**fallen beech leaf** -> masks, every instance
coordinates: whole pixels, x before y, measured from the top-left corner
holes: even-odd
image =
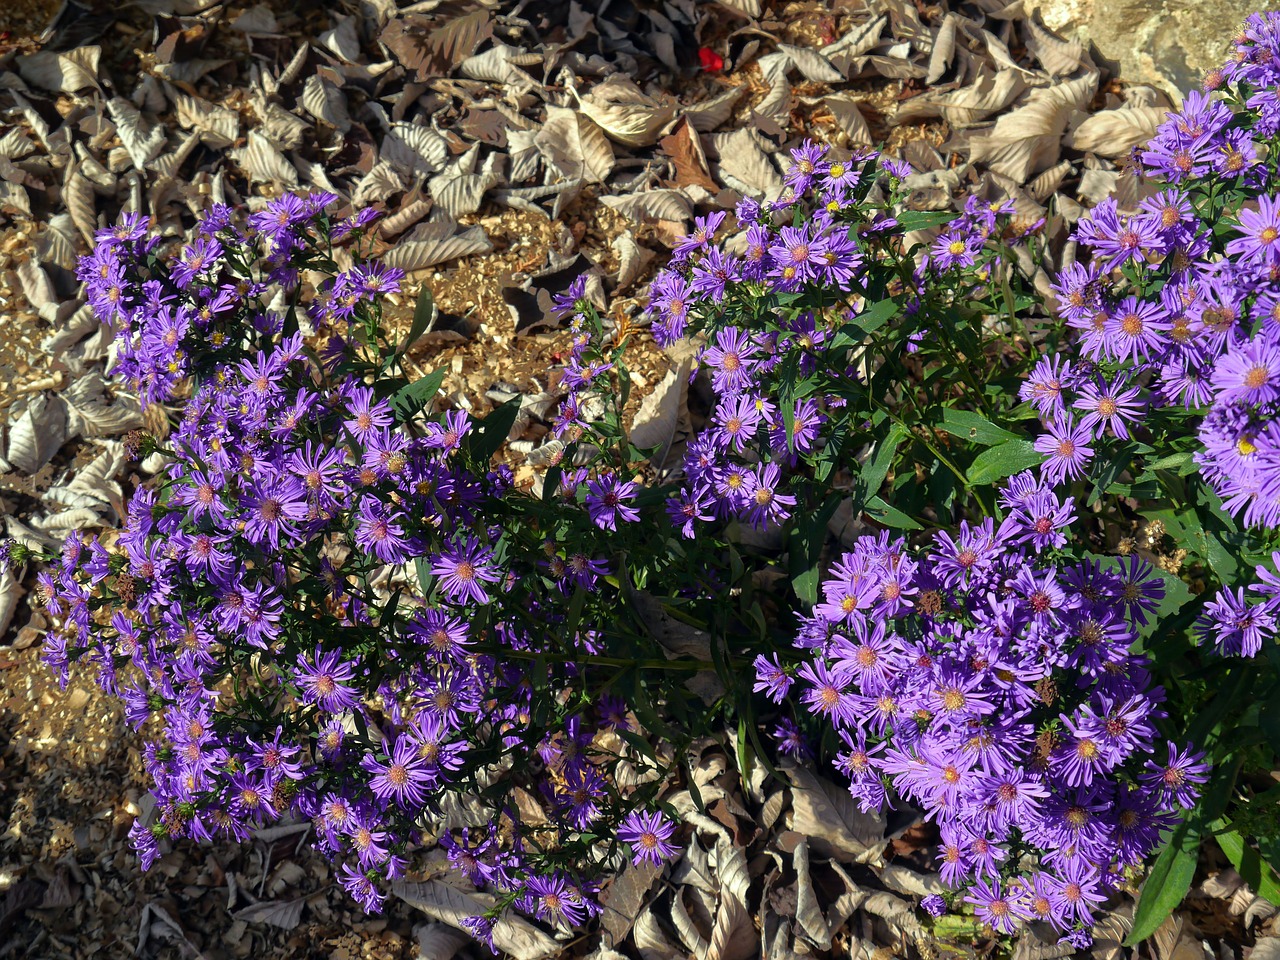
[[[673,119],[676,109],[676,102],[665,95],[657,99],[647,95],[632,81],[616,73],[581,96],[574,91],[580,110],[600,127],[609,138],[627,146],[638,147],[652,145],[658,138],[659,134]]]
[[[885,821],[876,815],[862,813],[847,790],[789,761],[781,766],[792,782],[793,830],[810,838],[810,846],[821,855],[832,857],[846,863],[876,861],[887,843]]]
[[[623,943],[640,913],[646,898],[663,872],[663,868],[643,860],[640,864],[628,864],[614,880],[602,892],[600,899],[602,910],[600,921],[605,933],[604,938],[605,945],[611,947]]]
[[[1085,119],[1062,140],[1064,145],[1082,152],[1092,152],[1108,158],[1119,158],[1129,153],[1133,148],[1150,140],[1167,115],[1168,110],[1156,107],[1127,107],[1101,111]]]
[[[660,140],[659,144],[661,148],[673,161],[676,172],[676,183],[683,188],[694,185],[700,186],[714,193],[719,191],[719,186],[711,179],[706,158],[698,134],[687,117],[682,117],[676,124],[672,133]]]
[[[251,923],[265,923],[286,930],[291,930],[297,927],[301,920],[302,910],[307,897],[300,897],[289,901],[266,901],[248,906],[234,912],[232,917]]]
[[[587,182],[604,182],[613,170],[614,154],[604,132],[589,117],[570,109],[550,106],[547,109],[547,122],[534,136],[534,143],[549,167],[559,173],[563,180],[583,180]]]
[[[482,914],[492,906],[493,898],[487,895],[466,893],[440,880],[431,880],[423,883],[392,882],[391,891],[402,900],[432,917],[460,930],[463,919]],[[556,940],[514,912],[507,912],[493,927],[493,942],[499,949],[519,960],[541,960],[558,952],[561,946]]]

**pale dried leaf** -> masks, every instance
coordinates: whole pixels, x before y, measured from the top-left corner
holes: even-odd
[[[42,393],[31,398],[22,413],[9,424],[6,458],[14,467],[28,474],[34,474],[51,459],[67,438],[67,417],[66,404],[60,398]]]
[[[874,861],[885,846],[886,824],[879,816],[861,812],[848,790],[788,761],[781,766],[792,782],[793,830],[810,838],[811,847],[821,855],[835,858],[845,863]]]
[[[740,14],[752,18],[756,18],[761,16],[763,11],[763,0],[717,0],[721,5]]]
[[[960,18],[956,13],[948,13],[944,18],[933,41],[926,78],[926,84],[931,85],[937,83],[947,71],[954,57],[956,42],[957,25]]]
[[[669,370],[662,380],[643,400],[630,428],[629,435],[632,443],[642,450],[657,448],[651,458],[651,465],[660,472],[664,469],[678,432],[683,428],[686,433],[692,430],[687,408],[689,375],[691,360],[687,358],[675,368]]]
[[[12,621],[20,599],[23,594],[23,590],[6,567],[0,567],[0,637],[4,637],[9,626]]]
[[[472,940],[468,934],[446,924],[437,922],[429,922],[414,927],[413,931],[418,943],[418,956],[424,960],[449,960]]]
[[[158,124],[154,125],[147,122],[139,110],[127,100],[121,97],[115,97],[107,102],[107,109],[116,127],[116,131],[135,168],[140,171],[161,152],[167,142],[164,131]]]
[[[1040,23],[1038,16],[1032,16],[1025,21],[1027,49],[1052,77],[1068,76],[1079,68],[1086,55],[1084,46],[1078,41],[1074,40],[1067,41],[1055,35]]]
[[[689,953],[697,957],[705,958],[710,945],[706,938],[697,926],[684,902],[685,888],[676,889],[671,908],[671,919],[678,935]]]
[[[714,849],[715,859],[714,865],[716,878],[722,889],[740,902],[745,903],[751,881],[744,849],[726,838],[719,838]]]
[[[233,918],[250,923],[264,923],[286,930],[294,930],[301,921],[302,910],[307,897],[300,897],[289,901],[266,901],[248,906],[236,911],[232,914]]]
[[[778,43],[777,48],[808,81],[820,83],[839,83],[844,81],[845,77],[825,56],[811,48]]]
[[[277,103],[270,103],[258,108],[263,120],[259,129],[277,148],[283,151],[298,149],[305,142],[314,136],[311,125],[293,114]]]
[[[666,96],[656,99],[647,95],[629,79],[619,74],[614,74],[577,98],[580,110],[604,131],[609,138],[630,147],[651,146],[674,118],[677,105],[674,100]]]
[[[646,860],[638,864],[628,864],[600,895],[601,910],[600,921],[604,931],[604,943],[610,947],[623,943],[644,906],[646,898],[663,872],[662,868]]]
[[[937,873],[922,874],[898,863],[888,863],[879,872],[879,878],[884,885],[895,892],[907,895],[916,896],[940,895],[945,893],[946,889]]]
[[[745,91],[745,87],[735,85],[708,99],[680,108],[683,115],[687,117],[695,130],[699,132],[710,132],[728,120],[737,102]]]
[[[382,260],[385,265],[411,272],[423,269],[450,260],[492,250],[492,246],[481,227],[470,227],[460,232],[436,239],[399,242],[383,255]]]
[[[263,35],[276,34],[278,30],[278,24],[275,16],[270,7],[265,4],[258,4],[242,12],[231,24],[231,28],[248,34],[259,34]]]
[[[1119,158],[1129,153],[1133,148],[1150,140],[1168,113],[1166,109],[1155,107],[1126,107],[1117,109],[1100,111],[1085,119],[1063,139],[1063,144],[1082,152],[1092,152],[1108,158]]]
[[[357,32],[357,22],[355,17],[348,16],[339,18],[338,24],[331,29],[320,34],[319,43],[342,59],[350,63],[358,61],[360,57],[360,44]]]
[[[443,137],[428,127],[406,123],[395,123],[382,143],[380,159],[414,174],[423,175],[438,173],[445,168],[448,151],[447,143]]]
[[[391,890],[396,896],[435,919],[461,930],[464,919],[482,914],[492,906],[493,898],[485,895],[466,893],[438,879],[420,883],[392,882]],[[508,911],[493,927],[493,939],[495,946],[519,960],[539,960],[553,955],[560,949],[557,941],[513,911]]]
[[[250,130],[246,147],[228,150],[228,154],[237,162],[247,175],[251,183],[276,183],[295,189],[299,183],[297,172],[280,151],[261,133],[256,130]]]
[[[746,128],[735,131],[718,140],[718,150],[720,157],[718,169],[726,184],[747,193],[755,195],[772,195],[781,191],[783,184],[780,174]]]
[[[611,245],[618,258],[619,263],[615,291],[620,292],[626,290],[641,276],[654,256],[653,252],[639,245],[631,231],[627,230],[614,238]]]
[[[877,46],[889,19],[887,14],[881,14],[869,21],[854,28],[825,48],[825,54],[830,60],[838,55],[847,58],[862,56]]]
[[[67,208],[76,228],[87,243],[92,244],[97,225],[96,201],[92,183],[80,171],[80,165],[74,162],[69,164],[64,188],[64,197]]]
[[[711,935],[705,954],[705,960],[745,960],[758,955],[759,941],[744,901],[734,896],[722,896],[719,902]]]
[[[379,160],[358,183],[352,195],[353,203],[363,206],[382,201],[407,187],[407,182],[392,163],[385,160]]]
[[[971,157],[974,162],[985,163],[990,169],[1023,184],[1033,175],[1047,169],[1057,162],[1063,132],[1074,115],[1086,105],[1096,89],[1098,76],[1095,71],[1087,76],[1051,87],[1031,91],[1026,104],[1001,116],[988,134],[971,139]]]
[[[534,136],[534,142],[549,167],[559,173],[563,180],[583,180],[587,182],[604,182],[613,170],[614,162],[613,150],[601,128],[581,113],[565,108],[547,106],[547,122]]]
[[[832,932],[819,906],[810,875],[809,850],[808,843],[803,840],[793,850],[792,863],[797,876],[796,883],[796,919],[813,944],[823,950],[830,948]]]
[[[50,92],[74,93],[87,87],[98,87],[99,63],[102,49],[99,45],[79,47],[65,52],[43,51],[17,59],[18,71],[26,81]]]
[[[622,196],[602,196],[599,201],[628,219],[638,223],[655,220],[677,221],[682,222],[688,221],[693,214],[689,200],[682,191],[671,189],[658,189]]]
[[[646,906],[642,911],[634,924],[632,938],[636,948],[643,960],[687,960],[687,954],[683,957],[676,945],[671,942],[654,916],[650,907]]]
[[[316,119],[345,132],[350,129],[351,123],[348,112],[346,98],[340,89],[319,75],[312,75],[306,80],[301,99],[302,107]]]

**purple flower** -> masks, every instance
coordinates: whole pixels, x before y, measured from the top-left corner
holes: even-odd
[[[409,812],[417,810],[425,804],[429,790],[434,786],[435,778],[429,771],[427,764],[419,754],[419,743],[407,736],[396,737],[384,761],[372,756],[365,756],[361,761],[361,767],[372,776],[369,786],[375,796],[382,800],[392,800]]]
[[[970,888],[969,894],[964,898],[965,902],[975,905],[975,915],[1000,933],[1013,934],[1022,920],[1029,919],[1029,915],[1024,904],[1018,898],[1009,896],[1003,892],[999,880],[980,880]]]
[[[1244,235],[1227,243],[1224,251],[1228,256],[1240,258],[1241,262],[1269,267],[1280,266],[1280,213],[1280,197],[1259,195],[1257,210],[1242,209],[1239,215],[1240,225],[1236,228]]]
[[[440,578],[439,585],[450,602],[461,604],[472,601],[478,604],[488,604],[491,599],[481,584],[499,582],[502,578],[500,573],[493,568],[493,551],[473,537],[469,537],[464,544],[455,544],[436,556],[431,565],[431,573]]]
[[[1054,420],[1047,433],[1034,442],[1034,450],[1049,456],[1040,468],[1047,481],[1055,484],[1067,479],[1077,479],[1083,475],[1093,457],[1094,452],[1090,444],[1093,439],[1091,432],[1068,415]]]
[[[618,522],[637,522],[640,516],[638,512],[629,502],[634,499],[638,486],[634,481],[619,481],[617,474],[609,473],[601,477],[588,481],[588,491],[585,501],[589,515],[593,523],[601,529],[616,531]]]
[[[761,654],[755,658],[753,665],[756,672],[756,682],[752,689],[756,692],[763,692],[775,703],[782,703],[794,681],[780,664],[776,654],[771,662],[765,655]]]
[[[617,834],[619,841],[629,844],[633,851],[633,863],[637,865],[646,860],[658,865],[674,856],[680,848],[669,842],[675,831],[675,824],[670,822],[658,811],[651,812],[633,811],[619,826]]]
[[[1142,782],[1157,792],[1161,809],[1171,811],[1181,808],[1189,809],[1194,806],[1200,795],[1199,787],[1207,782],[1210,765],[1203,762],[1204,752],[1194,753],[1190,747],[1181,750],[1172,742],[1167,742],[1168,759],[1165,764],[1159,765],[1149,760],[1145,763],[1147,772],[1142,777]]]
[[[1078,398],[1072,408],[1085,414],[1080,423],[1081,429],[1092,430],[1096,424],[1109,429],[1115,436],[1125,439],[1130,438],[1126,421],[1137,422],[1146,405],[1139,398],[1142,391],[1136,387],[1126,388],[1125,381],[1119,380],[1109,386],[1099,377],[1096,382],[1084,384],[1078,388]]]
[[[1264,641],[1275,634],[1276,621],[1269,604],[1250,603],[1243,588],[1223,588],[1206,607],[1196,622],[1195,631],[1201,645],[1212,644],[1222,655],[1254,658],[1261,650]]]
[[[931,894],[923,897],[920,903],[920,907],[932,917],[937,918],[942,916],[946,913],[947,907],[945,899],[941,895],[935,894]]]
[[[313,658],[309,659],[304,655],[299,655],[293,677],[294,682],[300,689],[303,703],[315,703],[323,710],[330,713],[339,713],[356,707],[359,700],[359,690],[348,682],[355,678],[357,666],[354,662],[344,660],[338,651],[325,652],[318,646]]]

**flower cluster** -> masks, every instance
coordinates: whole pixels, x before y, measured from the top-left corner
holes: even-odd
[[[1064,269],[1054,286],[1062,318],[1079,333],[1073,356],[1044,357],[1022,391],[1043,417],[1048,430],[1036,447],[1048,455],[1046,477],[1076,479],[1116,461],[1118,442],[1135,441],[1128,449],[1155,453],[1167,470],[1171,456],[1183,453],[1188,470],[1198,466],[1232,516],[1253,527],[1280,526],[1280,207],[1275,200],[1275,151],[1280,142],[1280,13],[1251,15],[1236,38],[1236,55],[1162,123],[1139,157],[1151,187],[1135,212],[1121,213],[1114,199],[1103,200],[1078,226],[1076,237],[1092,258]],[[1159,447],[1187,435],[1191,413],[1198,415],[1196,447]]]
[[[918,806],[939,826],[941,877],[998,930],[1009,934],[1022,920],[1045,919],[1064,931],[1088,929],[1094,908],[1158,845],[1161,832],[1176,822],[1176,811],[1194,804],[1207,769],[1200,756],[1159,740],[1156,725],[1163,693],[1151,683],[1148,663],[1129,649],[1163,598],[1164,582],[1137,556],[1109,566],[1093,559],[1067,564],[1053,559],[1068,521],[1053,491],[1028,472],[1015,476],[1001,494],[1004,521],[962,522],[956,537],[940,531],[918,554],[887,534],[865,536],[831,568],[820,602],[802,624],[795,644],[807,656],[794,678],[765,661],[758,661],[759,689],[780,700],[794,683],[808,712],[835,727],[846,746],[836,761],[863,809],[878,810],[896,796]]]
[[[402,273],[356,256],[352,267],[309,285],[301,278],[332,263],[321,240],[359,239],[371,215],[336,221],[326,213],[336,197],[274,199],[243,225],[227,207],[208,210],[191,241],[166,260],[139,216],[103,232],[79,269],[95,311],[117,332],[117,369],[149,404],[181,400],[179,417],[162,443],[167,462],[159,483],[133,492],[123,529],[112,539],[68,537],[60,558],[38,576],[41,598],[55,621],[42,655],[65,683],[72,661],[89,663],[136,728],[155,718],[162,732],[144,751],[157,805],[155,823],[136,822],[130,835],[146,867],[169,839],[241,839],[284,818],[308,818],[347,891],[369,910],[379,909],[386,880],[403,876],[410,852],[434,834],[459,870],[509,904],[554,923],[579,924],[596,911],[593,881],[563,857],[545,858],[581,836],[587,862],[607,856],[611,831],[642,860],[670,856],[673,825],[609,781],[609,768],[630,751],[614,731],[628,727],[627,707],[614,697],[591,699],[585,681],[602,639],[579,604],[571,625],[568,597],[596,592],[606,568],[589,537],[573,551],[546,531],[606,527],[628,518],[625,490],[602,473],[556,522],[521,525],[508,507],[516,489],[508,467],[491,468],[482,428],[459,410],[423,419],[418,392],[388,376],[399,360],[381,342],[381,298],[399,291]],[[535,825],[494,785],[530,790],[547,812]],[[447,793],[471,803],[476,824],[456,835]]]
[[[683,537],[692,538],[711,524],[736,521],[758,530],[785,525],[805,499],[796,474],[824,479],[839,465],[849,466],[850,437],[880,440],[905,411],[928,410],[954,400],[953,382],[927,376],[940,369],[952,368],[970,391],[968,403],[982,404],[984,391],[972,354],[999,353],[992,343],[978,343],[967,325],[954,320],[965,309],[992,314],[978,295],[999,286],[991,281],[1009,266],[1001,245],[1024,242],[1040,225],[1011,226],[1012,202],[968,199],[962,213],[922,214],[902,210],[909,167],[868,150],[840,160],[808,141],[793,151],[782,197],[766,204],[749,197],[737,204],[735,231],[720,231],[728,215],[722,211],[697,219],[694,231],[677,244],[669,266],[652,281],[650,311],[658,344],[693,336],[702,342],[698,360],[717,398],[708,424],[686,448],[682,488],[667,501],[668,515]],[[913,231],[942,225],[931,245],[907,243]],[[904,366],[903,345],[911,356],[912,370]],[[922,386],[942,382],[941,392]]]

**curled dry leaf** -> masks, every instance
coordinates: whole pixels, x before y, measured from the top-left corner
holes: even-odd
[[[467,893],[440,880],[431,880],[421,883],[392,882],[391,887],[392,894],[435,919],[461,930],[463,920],[482,914],[493,905],[493,898],[485,895]],[[508,911],[493,927],[493,942],[498,948],[518,960],[541,960],[554,954],[560,949],[555,939],[517,914]]]
[[[434,960],[449,960],[471,940],[469,935],[444,923],[430,922],[413,927],[413,931],[418,943],[419,957]]]
[[[710,132],[728,120],[737,102],[745,91],[744,86],[734,86],[712,97],[694,104],[682,107],[681,111],[697,132]]]
[[[492,245],[481,227],[474,226],[455,233],[456,225],[452,220],[434,222],[424,225],[427,230],[418,229],[383,254],[382,262],[388,266],[411,272],[422,269],[457,258],[491,250]]]
[[[686,116],[677,121],[672,133],[662,139],[659,144],[664,153],[672,159],[676,174],[676,184],[681,187],[700,186],[713,193],[718,192],[720,188],[711,178],[706,158],[699,135]]]
[[[580,111],[595,122],[610,139],[630,147],[651,146],[676,115],[676,102],[666,95],[656,98],[648,96],[635,83],[616,73],[584,94],[574,91]]]
[[[294,930],[301,921],[302,910],[308,897],[300,897],[289,901],[265,901],[242,908],[231,915],[236,919],[243,920],[249,923],[263,923],[286,930]]]
[[[13,618],[23,591],[6,567],[0,571],[0,637],[4,636]]]
[[[802,767],[788,761],[781,766],[792,783],[792,830],[810,838],[810,847],[820,854],[848,863],[872,862],[878,859],[886,844],[886,823],[880,817],[861,812],[848,791]]]
[[[613,150],[601,128],[588,117],[576,111],[550,105],[547,109],[547,121],[534,137],[534,143],[550,169],[556,171],[563,180],[582,180],[588,182],[604,182],[613,170],[614,162]]]
[[[1083,152],[1090,152],[1113,159],[1126,155],[1135,147],[1150,140],[1167,115],[1167,109],[1157,107],[1127,106],[1117,109],[1101,111],[1085,119],[1063,139],[1064,145]]]
[[[18,71],[27,82],[46,90],[62,93],[73,93],[89,87],[98,88],[99,65],[102,49],[99,45],[79,47],[65,52],[43,51],[17,59]]]
[[[845,78],[843,73],[834,66],[829,59],[810,47],[796,46],[784,43],[778,43],[777,48],[787,59],[808,81],[820,83],[841,83]]]
[[[601,894],[600,901],[602,909],[600,920],[605,933],[604,943],[611,947],[623,943],[643,908],[648,895],[663,872],[662,868],[643,860],[640,864],[628,864]]]
[[[28,474],[34,474],[51,459],[67,438],[67,415],[66,404],[60,398],[41,393],[31,398],[22,412],[9,424],[8,441],[5,457],[16,468]]]
[[[796,918],[801,928],[817,948],[826,950],[830,947],[832,932],[819,905],[810,875],[809,845],[803,840],[796,845],[792,855],[793,867],[796,873]]]
[[[1048,168],[1057,162],[1063,132],[1074,115],[1085,107],[1096,91],[1098,76],[1096,71],[1084,77],[1048,88],[1032,90],[1026,104],[1000,117],[989,134],[971,138],[971,156],[973,161],[986,164],[990,169],[1024,184],[1031,176]]]
[[[297,171],[265,135],[253,129],[248,136],[248,141],[245,147],[232,149],[227,151],[247,175],[251,183],[277,183],[295,189],[299,184]]]
[[[653,252],[639,245],[631,231],[627,230],[615,237],[611,244],[619,262],[615,292],[620,292],[630,287],[643,273],[654,256]]]
[[[687,222],[692,216],[692,208],[688,197],[681,191],[673,189],[660,189],[620,196],[602,196],[599,201],[628,219],[638,223],[656,220]]]
[[[142,171],[150,161],[160,154],[167,142],[163,128],[158,124],[150,124],[132,103],[118,95],[107,102],[107,110],[116,126],[116,132],[125,148],[135,169]]]
[[[750,131],[744,128],[725,135],[716,135],[717,147],[720,157],[718,169],[725,184],[748,194],[772,196],[780,192],[783,186],[782,179],[776,168],[758,144]]]
[[[687,358],[666,374],[663,379],[642,402],[629,431],[631,442],[642,450],[656,448],[649,462],[660,474],[671,459],[670,453],[681,438],[693,432],[688,411],[688,385],[691,360]]]

